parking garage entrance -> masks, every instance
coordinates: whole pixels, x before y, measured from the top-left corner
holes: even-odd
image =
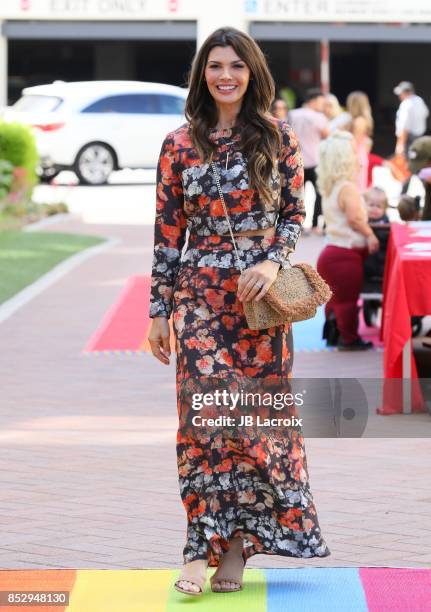
[[[132,80],[162,82],[182,86],[186,86],[188,70],[196,48],[196,24],[192,22],[148,23],[121,23],[21,22],[6,22],[3,29],[8,39],[8,103],[12,104],[20,97],[23,87],[48,83],[57,80],[71,81],[88,80]]]

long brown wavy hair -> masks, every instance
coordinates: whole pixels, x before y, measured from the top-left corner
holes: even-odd
[[[191,138],[202,159],[209,163],[217,147],[208,135],[209,130],[217,125],[218,113],[217,108],[205,81],[205,69],[210,51],[217,46],[225,47],[231,46],[239,57],[245,62],[250,71],[250,80],[243,98],[238,120],[244,126],[241,135],[241,149],[248,162],[250,188],[256,189],[261,200],[265,203],[271,201],[270,178],[278,156],[281,144],[281,137],[276,123],[268,113],[275,94],[275,84],[263,52],[251,37],[235,28],[223,27],[212,33],[202,45],[193,60],[189,76],[189,92],[185,108],[185,115],[190,125]]]

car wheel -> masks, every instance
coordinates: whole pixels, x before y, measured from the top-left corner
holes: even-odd
[[[54,170],[52,171],[44,171],[38,175],[39,179],[41,183],[48,184],[55,178],[60,174],[61,170]]]
[[[115,167],[115,155],[112,149],[107,145],[99,143],[92,143],[87,145],[78,153],[74,166],[74,170],[79,179],[80,183],[88,185],[102,185],[106,183],[111,173]]]

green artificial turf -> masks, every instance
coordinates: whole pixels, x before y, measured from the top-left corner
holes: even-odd
[[[105,240],[100,237],[48,232],[34,232],[30,233],[12,230],[0,231],[0,304],[8,299],[47,272],[63,260],[88,247],[101,243]]]

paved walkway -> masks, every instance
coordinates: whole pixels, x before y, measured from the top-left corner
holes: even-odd
[[[111,568],[180,567],[186,522],[178,491],[175,449],[176,419],[174,363],[165,367],[148,354],[140,357],[84,357],[79,353],[131,275],[150,273],[153,234],[151,226],[86,225],[76,221],[62,222],[46,230],[117,236],[123,242],[83,263],[0,325],[0,380],[1,398],[0,431],[0,568]],[[431,448],[429,439],[408,437],[431,426],[428,415],[370,417],[370,427],[385,438],[339,439],[307,439],[306,446],[312,488],[324,536],[333,554],[326,559],[305,560],[259,555],[250,560],[249,567],[372,566],[428,567],[431,562],[431,495]],[[296,354],[294,369],[295,376],[381,377],[382,354],[303,353]],[[321,241],[311,236],[300,241],[297,257],[314,261]]]

